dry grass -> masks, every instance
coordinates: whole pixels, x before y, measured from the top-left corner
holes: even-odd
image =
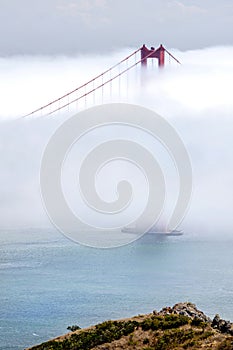
[[[104,322],[98,325],[66,334],[55,339],[32,348],[30,349],[37,350],[87,350],[91,349],[96,350],[174,350],[188,349],[197,350],[203,349],[220,350],[233,350],[233,336],[221,333],[211,327],[211,323],[201,322],[198,324],[192,322],[192,318],[186,316],[174,314],[165,315],[153,314],[149,314],[121,320]]]

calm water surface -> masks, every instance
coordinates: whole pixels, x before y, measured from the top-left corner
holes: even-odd
[[[191,301],[211,317],[218,312],[224,318],[233,320],[233,239],[219,240],[193,238],[186,235],[182,237],[170,238],[154,242],[143,239],[133,244],[120,248],[103,250],[83,247],[71,242],[56,232],[43,230],[23,230],[19,231],[0,231],[0,303],[1,307],[0,318],[0,349],[5,350],[9,349],[16,350],[35,344],[64,333],[68,325],[77,324],[82,327],[108,319],[112,319],[150,312],[166,305],[172,305],[180,301]]]

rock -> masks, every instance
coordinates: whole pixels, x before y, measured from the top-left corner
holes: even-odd
[[[232,335],[233,335],[233,326],[231,322],[221,319],[219,315],[217,314],[216,314],[212,322],[211,326],[216,329],[217,329],[222,333],[226,333]]]
[[[219,314],[216,314],[212,322],[211,326],[214,328],[218,328],[219,323],[220,319],[220,318]]]
[[[199,319],[204,322],[211,322],[211,319],[205,315],[202,311],[198,310],[195,304],[188,302],[183,302],[185,303],[181,303],[175,304],[172,308],[170,307],[166,307],[162,309],[159,313],[160,315],[173,314],[177,314],[186,316],[191,318],[192,319],[196,318]]]

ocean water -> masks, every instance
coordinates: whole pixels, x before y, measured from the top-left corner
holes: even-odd
[[[181,237],[168,237],[160,240],[142,239],[133,244],[120,248],[103,250],[84,247],[70,241],[54,230],[23,230],[1,231],[0,239],[0,349],[5,350],[23,349],[28,346],[36,344],[65,333],[68,325],[76,324],[83,327],[108,319],[120,318],[149,312],[167,305],[172,305],[180,301],[190,301],[196,303],[198,307],[211,317],[217,312],[224,318],[233,320],[233,239],[221,239],[205,238],[201,235],[194,237],[187,234]]]

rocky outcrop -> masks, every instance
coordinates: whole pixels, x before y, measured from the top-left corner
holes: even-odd
[[[211,326],[216,329],[217,329],[222,333],[226,333],[232,335],[233,335],[233,325],[230,321],[222,320],[218,314],[216,314],[212,322]]]
[[[172,307],[164,307],[161,311],[157,312],[158,311],[153,311],[153,313],[159,315],[164,316],[170,314],[176,314],[186,316],[191,318],[192,319],[197,319],[203,322],[211,323],[211,327],[215,329],[216,329],[222,333],[227,333],[225,334],[233,335],[233,324],[229,321],[220,318],[220,317],[217,313],[213,320],[213,321],[201,311],[197,308],[195,304],[189,302],[186,302],[182,303],[178,303],[176,304]]]
[[[189,302],[185,302],[183,303],[178,303],[176,304],[172,307],[166,307],[157,313],[156,311],[153,313],[156,313],[160,315],[174,314],[183,315],[191,318],[192,319],[198,319],[203,322],[211,322],[211,319],[202,312],[203,311],[198,310],[195,304]]]

